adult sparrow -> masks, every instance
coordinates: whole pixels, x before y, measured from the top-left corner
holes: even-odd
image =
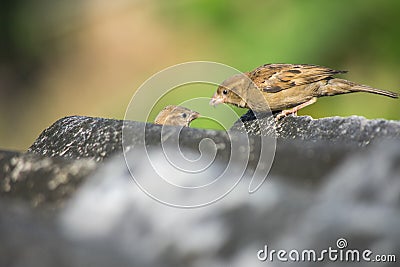
[[[210,105],[215,105],[221,103],[229,103],[244,108],[249,108],[255,111],[268,111],[267,104],[272,112],[277,111],[283,111],[276,117],[276,121],[289,114],[296,114],[298,110],[316,102],[318,97],[357,92],[367,92],[386,96],[394,98],[398,98],[398,94],[393,92],[370,87],[370,86],[358,84],[350,81],[332,77],[336,74],[345,73],[348,71],[340,71],[321,66],[304,64],[266,64],[249,72],[235,75],[223,81],[210,101]],[[264,99],[260,100],[261,95]]]
[[[162,109],[155,119],[154,123],[156,124],[169,125],[180,126],[184,126],[188,127],[191,122],[192,121],[200,116],[200,114],[187,108],[179,106],[169,105],[170,106],[166,106],[163,110]]]

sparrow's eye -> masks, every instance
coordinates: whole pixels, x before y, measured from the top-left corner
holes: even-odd
[[[228,92],[225,88],[222,93],[225,95],[227,95]]]
[[[182,115],[183,118],[186,118],[187,116],[186,112],[185,114],[184,112]]]

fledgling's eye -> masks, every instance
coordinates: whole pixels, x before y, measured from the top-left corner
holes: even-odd
[[[227,95],[228,91],[229,90],[224,89],[222,93],[225,95]]]
[[[182,115],[183,118],[186,118],[187,116],[186,112],[185,114],[184,112]]]

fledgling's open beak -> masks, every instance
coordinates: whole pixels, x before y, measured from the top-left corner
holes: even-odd
[[[201,116],[200,113],[196,112],[192,112],[192,113],[189,119],[190,121],[190,122],[200,117]]]
[[[194,111],[192,112],[191,113],[191,114],[188,119],[187,122],[186,126],[189,127],[190,123],[194,120],[200,117],[201,117],[200,113]]]
[[[216,93],[215,93],[209,103],[210,105],[215,106],[217,105],[225,102],[223,97],[219,95]]]

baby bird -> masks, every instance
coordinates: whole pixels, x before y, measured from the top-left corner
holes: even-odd
[[[297,114],[298,110],[316,102],[318,97],[335,95],[356,92],[367,92],[387,96],[393,98],[398,98],[398,94],[393,92],[378,89],[365,85],[358,84],[350,81],[332,77],[336,74],[345,73],[348,71],[340,71],[321,66],[304,64],[265,64],[250,72],[235,75],[223,81],[210,101],[210,105],[216,105],[222,103],[229,103],[244,108],[250,108],[254,111],[268,111],[267,103],[271,111],[283,111],[276,117],[276,121],[289,114]],[[260,101],[261,94],[266,101]]]
[[[159,113],[155,119],[154,123],[156,124],[169,125],[180,126],[184,126],[188,127],[191,122],[200,116],[200,114],[187,108],[179,106],[170,105],[168,106],[167,106]]]

